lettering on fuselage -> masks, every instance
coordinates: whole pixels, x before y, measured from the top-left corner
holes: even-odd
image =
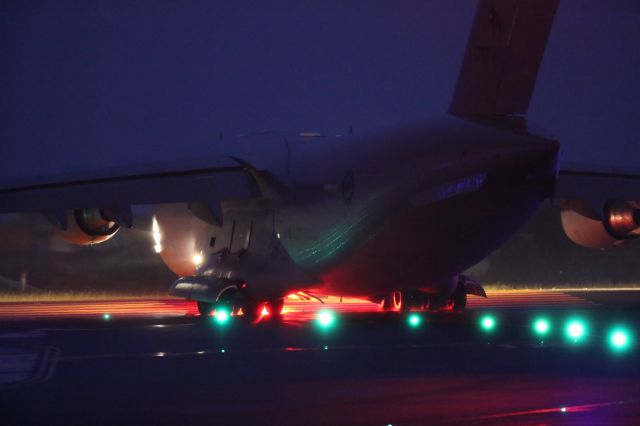
[[[472,176],[463,178],[443,184],[433,188],[430,188],[425,191],[415,194],[410,197],[410,201],[413,206],[425,205],[453,197],[458,195],[475,191],[481,187],[486,177],[486,172]]]

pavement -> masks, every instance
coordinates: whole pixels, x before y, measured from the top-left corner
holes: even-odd
[[[640,291],[529,291],[490,292],[487,299],[471,297],[466,312],[419,313],[412,327],[409,314],[381,312],[378,306],[362,300],[329,298],[323,304],[304,297],[289,297],[281,322],[265,318],[252,324],[237,316],[221,324],[216,317],[198,317],[193,303],[171,298],[80,302],[0,303],[0,425],[187,424],[316,424],[411,425],[432,424],[531,425],[552,424],[585,425],[640,424]],[[626,344],[616,350],[610,345],[613,330],[625,330]],[[550,328],[545,335],[536,334],[532,324],[543,317]],[[324,310],[336,315],[322,328],[317,319]]]

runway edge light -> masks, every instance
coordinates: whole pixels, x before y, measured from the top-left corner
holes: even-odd
[[[633,341],[631,332],[628,328],[624,327],[616,326],[609,331],[608,338],[608,342],[610,349],[614,351],[619,353],[624,352],[629,349],[632,345]]]
[[[216,323],[221,324],[221,325],[225,324],[229,321],[230,317],[230,313],[228,309],[224,308],[220,308],[216,309],[213,317]]]
[[[542,337],[548,335],[551,329],[551,324],[550,322],[547,318],[541,317],[534,319],[533,326],[533,330],[535,334]]]
[[[496,329],[497,322],[494,316],[489,314],[485,314],[480,318],[480,322],[479,323],[482,330],[486,332],[490,332]]]
[[[572,319],[567,322],[565,329],[566,337],[573,343],[578,343],[583,342],[586,338],[588,334],[588,327],[587,323],[583,320],[579,319]]]
[[[318,312],[316,319],[318,326],[323,329],[328,329],[334,326],[336,322],[336,316],[334,312],[330,310],[325,309]]]
[[[416,328],[420,326],[422,322],[422,317],[417,313],[412,313],[408,315],[407,320],[408,325],[413,328]]]

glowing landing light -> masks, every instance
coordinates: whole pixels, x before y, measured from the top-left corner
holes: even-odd
[[[111,315],[108,313],[104,313],[103,315],[103,319],[108,321],[109,320],[111,319]]]
[[[485,331],[489,332],[494,330],[496,326],[496,321],[494,317],[490,315],[486,315],[481,318],[480,323],[481,328]]]
[[[540,336],[544,336],[548,334],[551,328],[550,322],[546,319],[544,318],[540,318],[535,320],[533,324],[533,328],[535,333]]]
[[[193,264],[197,267],[201,265],[204,260],[204,255],[203,257],[202,253],[195,253],[192,258],[192,260]]]
[[[320,326],[325,329],[332,327],[335,323],[336,321],[336,317],[334,313],[332,311],[328,310],[323,310],[318,313],[317,317],[317,321]]]
[[[222,325],[228,322],[230,318],[230,314],[229,311],[223,308],[219,308],[218,310],[217,308],[214,314],[214,318],[217,323]]]
[[[567,411],[567,408],[565,407],[561,407],[560,411],[563,412],[563,413]]]
[[[226,352],[224,348],[223,347],[220,351],[221,353],[225,353]]]
[[[422,321],[422,319],[419,314],[415,313],[413,313],[408,316],[407,321],[410,327],[415,328],[419,327]]]
[[[162,244],[162,236],[160,230],[159,225],[155,216],[153,216],[152,221],[152,234],[154,242],[154,250],[157,254],[158,253],[162,252],[163,247]]]
[[[587,329],[586,325],[583,321],[579,320],[571,320],[566,327],[566,333],[569,339],[576,343],[580,341],[585,338],[587,333]]]
[[[611,349],[617,352],[621,352],[627,350],[631,345],[632,340],[631,337],[631,333],[627,329],[621,328],[614,328],[609,334],[609,345]]]

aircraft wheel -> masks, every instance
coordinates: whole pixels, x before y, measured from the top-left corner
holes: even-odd
[[[429,305],[430,305],[429,296],[423,292],[418,290],[408,291],[402,293],[402,300],[401,311],[405,312],[409,311],[422,310],[428,309]]]
[[[282,316],[282,312],[284,307],[284,302],[285,304],[284,298],[279,298],[277,299],[271,300],[268,304],[268,308],[272,318],[277,319],[278,319]]]
[[[459,311],[465,309],[467,302],[467,294],[464,285],[459,284],[453,294],[451,299],[453,303],[453,310]]]
[[[242,318],[248,321],[253,321],[260,317],[263,305],[262,303],[258,303],[254,301],[248,301],[242,304],[242,310],[243,313]]]
[[[391,293],[384,297],[382,307],[384,311],[396,311],[401,309],[403,304],[403,295],[401,291],[396,291]]]
[[[199,312],[201,316],[205,317],[210,315],[212,312],[214,308],[214,304],[209,302],[199,301],[197,301],[197,307]]]

